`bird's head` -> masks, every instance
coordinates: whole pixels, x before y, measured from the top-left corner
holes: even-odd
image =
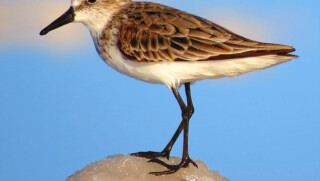
[[[40,32],[40,35],[45,35],[51,31],[69,23],[74,22],[79,22],[85,24],[89,29],[93,33],[97,33],[103,29],[107,24],[112,17],[112,15],[116,12],[123,6],[132,0],[72,0],[70,8],[64,14],[54,21]]]

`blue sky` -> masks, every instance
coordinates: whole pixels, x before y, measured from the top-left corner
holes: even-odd
[[[50,181],[63,180],[77,170],[90,163],[110,155],[152,150],[159,151],[166,145],[180,122],[180,110],[171,92],[164,85],[152,85],[123,76],[104,64],[96,53],[88,31],[80,24],[68,25],[44,37],[38,35],[39,31],[64,12],[71,2],[65,0],[53,1],[2,1],[0,6],[0,180],[25,181],[45,180]],[[320,176],[320,79],[318,51],[320,44],[320,22],[317,15],[320,2],[312,1],[287,0],[253,1],[248,0],[238,1],[233,0],[219,1],[185,1],[181,0],[171,1],[160,0],[155,2],[163,3],[202,16],[245,36],[261,41],[292,45],[296,47],[299,59],[268,69],[251,73],[232,79],[209,80],[198,82],[191,87],[196,112],[190,123],[190,156],[194,159],[202,159],[212,170],[217,170],[224,176],[233,181],[284,181],[317,180]],[[180,156],[182,148],[181,138],[174,147],[173,155]]]

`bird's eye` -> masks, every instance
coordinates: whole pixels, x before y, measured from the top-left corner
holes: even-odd
[[[88,0],[86,1],[90,4],[92,4],[98,1],[96,0]]]

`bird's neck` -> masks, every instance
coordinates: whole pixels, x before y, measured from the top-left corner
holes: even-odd
[[[94,19],[91,21],[82,22],[89,30],[94,39],[100,37],[101,33],[102,35],[104,30],[105,32],[106,27],[110,25],[111,24],[113,19],[118,12],[125,6],[131,2],[127,1],[129,2],[123,2],[116,5],[106,7],[101,13],[95,15]]]

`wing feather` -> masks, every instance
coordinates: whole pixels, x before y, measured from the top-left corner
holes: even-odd
[[[286,45],[268,44],[250,40],[234,33],[222,27],[202,18],[166,6],[153,3],[137,2],[130,5],[123,13],[126,18],[121,19],[121,24],[118,35],[119,47],[122,51],[130,60],[142,62],[175,61],[195,61],[216,60],[254,56],[260,56],[270,54],[275,54],[286,55],[290,52],[294,51],[294,48]]]

